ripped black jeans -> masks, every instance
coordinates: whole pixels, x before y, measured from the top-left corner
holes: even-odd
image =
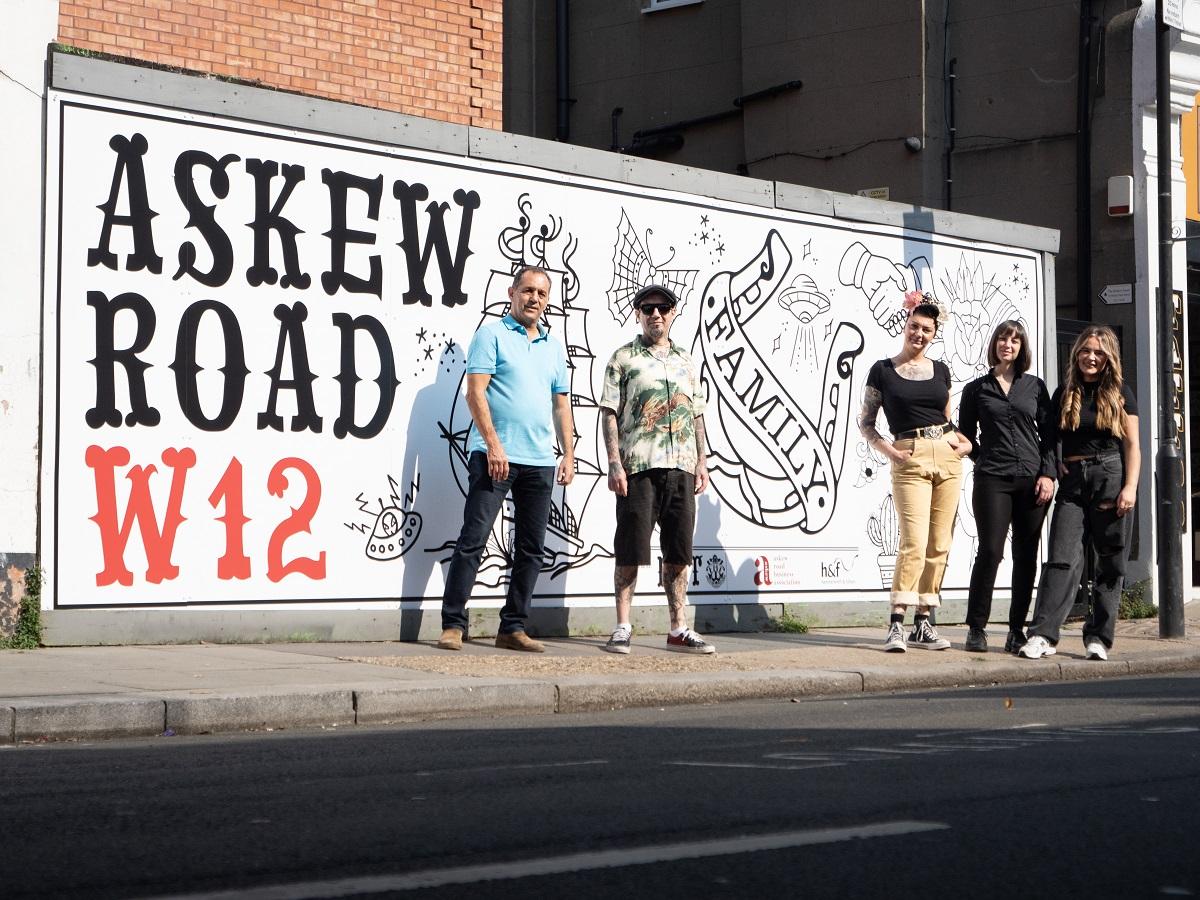
[[[1067,473],[1061,480],[1054,506],[1047,560],[1043,567],[1037,595],[1037,604],[1029,635],[1039,635],[1057,644],[1061,628],[1073,605],[1080,583],[1086,545],[1089,538],[1098,556],[1092,607],[1084,627],[1084,641],[1097,636],[1107,647],[1111,647],[1125,573],[1127,554],[1127,522],[1132,516],[1118,517],[1115,502],[1124,482],[1124,467],[1120,452],[1103,453],[1094,459],[1067,463]]]

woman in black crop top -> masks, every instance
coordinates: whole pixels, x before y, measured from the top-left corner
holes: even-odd
[[[1039,584],[1037,604],[1028,642],[1018,654],[1031,660],[1054,654],[1061,628],[1071,608],[1080,583],[1084,546],[1089,538],[1098,558],[1093,600],[1083,631],[1086,658],[1104,661],[1111,648],[1126,565],[1128,513],[1134,508],[1140,465],[1136,398],[1124,382],[1116,335],[1110,327],[1093,325],[1085,329],[1072,347],[1072,361],[1063,384],[1053,393],[1052,402],[1061,450],[1060,486],[1055,505],[1047,558]]]
[[[971,444],[950,425],[950,371],[944,363],[926,358],[926,351],[936,336],[941,310],[932,296],[914,291],[904,295],[908,315],[903,334],[903,345],[897,356],[875,362],[868,374],[859,421],[860,430],[869,445],[891,461],[893,503],[898,517],[900,539],[892,582],[890,624],[883,649],[890,652],[904,652],[908,646],[941,650],[950,647],[929,621],[930,609],[939,605],[941,584],[949,552],[962,477],[962,457],[971,451]],[[906,642],[902,623],[908,605],[917,605],[914,627]],[[886,440],[875,427],[881,407],[891,428],[893,441]]]
[[[974,463],[972,502],[979,541],[971,576],[966,621],[969,629],[964,649],[970,652],[987,652],[987,627],[998,567],[1003,558],[1005,538],[1012,526],[1011,595],[1005,651],[1015,654],[1026,642],[1025,627],[1037,571],[1038,547],[1056,475],[1051,398],[1043,380],[1028,371],[1033,357],[1025,328],[1019,321],[1009,319],[996,327],[988,346],[989,372],[965,386],[959,405],[959,428],[975,446],[970,456]]]

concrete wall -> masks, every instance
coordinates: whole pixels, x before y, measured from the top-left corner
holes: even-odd
[[[502,2],[498,0],[358,0],[328,4],[290,0],[65,0],[60,4],[59,41],[70,45],[170,66],[240,78],[277,88],[452,122],[499,129],[501,125]]]
[[[0,130],[0,157],[6,169],[4,237],[0,242],[0,269],[4,300],[3,326],[0,330],[0,449],[5,463],[0,468],[0,638],[12,635],[17,609],[24,590],[24,572],[35,561],[37,548],[36,513],[39,448],[39,364],[42,192],[42,130],[45,48],[54,39],[57,26],[57,3],[46,0],[14,0],[6,6],[7,21],[0,33],[0,60],[6,77],[0,79],[0,109],[4,109],[5,127]]]
[[[845,192],[887,187],[893,200],[1053,228],[1064,238],[1054,277],[1061,316],[1078,318],[1077,128],[1080,0],[844,0],[838,3],[796,3],[791,0],[716,0],[645,15],[638,0],[571,3],[570,52],[571,142],[593,147],[611,145],[611,109],[622,106],[621,141],[628,147],[634,131],[722,109],[730,95],[744,95],[788,80],[802,80],[803,89],[747,104],[741,117],[682,129],[683,146],[652,155],[664,160]],[[1136,0],[1091,0],[1091,76],[1095,158],[1104,165],[1112,154],[1128,153],[1130,132],[1103,118],[1121,115],[1119,105],[1128,95],[1129,68],[1109,58],[1128,51],[1106,41],[1105,26],[1124,11],[1141,6]],[[522,24],[541,39],[525,38],[543,61],[554,55],[552,0],[542,0],[541,19]],[[540,105],[536,131],[522,115],[509,118],[507,130],[553,137],[552,123]],[[508,63],[514,83],[521,83],[529,65],[510,48]],[[1112,228],[1097,236],[1101,252],[1111,251]],[[922,150],[906,150],[906,137],[920,138]],[[1091,184],[1093,207],[1104,199]]]

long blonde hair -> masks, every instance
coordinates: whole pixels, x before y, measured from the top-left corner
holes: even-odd
[[[1078,430],[1083,396],[1083,383],[1078,370],[1078,355],[1086,341],[1096,337],[1108,361],[1101,371],[1096,391],[1097,429],[1110,431],[1117,438],[1124,437],[1125,415],[1122,393],[1123,377],[1119,346],[1115,332],[1107,325],[1089,325],[1076,339],[1071,350],[1070,362],[1066,372],[1061,405],[1060,426],[1064,431]]]

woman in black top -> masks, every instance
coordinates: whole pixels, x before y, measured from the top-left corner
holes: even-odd
[[[962,457],[971,451],[971,445],[950,423],[950,371],[944,363],[926,358],[926,350],[935,339],[942,310],[931,295],[913,291],[904,296],[908,312],[901,351],[894,357],[877,361],[868,373],[859,422],[860,431],[870,446],[890,459],[893,500],[899,523],[900,540],[892,582],[890,622],[884,650],[903,653],[909,645],[925,649],[947,650],[950,642],[940,637],[929,620],[930,609],[940,604],[940,590],[949,551],[962,477]],[[902,624],[908,605],[917,605],[914,628],[906,643]],[[895,440],[886,440],[876,428],[877,414],[882,407]]]
[[[1008,530],[1012,528],[1012,583],[1005,651],[1015,654],[1026,641],[1024,630],[1032,596],[1040,535],[1054,487],[1055,462],[1049,393],[1043,380],[1027,372],[1032,357],[1024,325],[1010,319],[996,327],[988,347],[988,361],[992,370],[964,387],[959,406],[959,428],[976,447],[970,455],[974,463],[972,506],[980,540],[971,576],[967,614],[968,635],[964,649],[975,652],[987,652],[986,625],[990,615],[992,596]]]
[[[1018,655],[1032,660],[1054,654],[1062,625],[1070,611],[1079,586],[1084,547],[1089,537],[1098,558],[1093,600],[1083,631],[1087,659],[1105,660],[1112,644],[1127,555],[1127,514],[1134,508],[1140,465],[1136,398],[1123,380],[1117,338],[1111,327],[1094,325],[1086,328],[1072,347],[1072,361],[1063,384],[1053,393],[1052,402],[1061,447],[1061,479],[1051,528],[1048,558],[1043,568],[1034,618],[1029,631],[1029,639]]]

